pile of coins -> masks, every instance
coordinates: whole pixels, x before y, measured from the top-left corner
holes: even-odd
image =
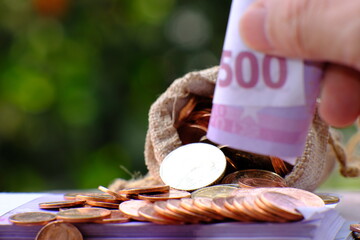
[[[275,156],[266,156],[233,149],[227,146],[215,144],[206,138],[210,116],[211,116],[212,98],[208,97],[203,97],[191,94],[188,101],[175,117],[174,126],[177,130],[180,139],[183,145],[191,143],[202,142],[211,144],[216,146],[224,152],[228,164],[227,166],[226,173],[230,173],[235,171],[247,169],[261,169],[275,172],[276,173],[283,177],[292,171],[293,166],[287,163],[281,159]]]

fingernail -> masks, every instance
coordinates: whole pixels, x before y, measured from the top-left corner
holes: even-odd
[[[266,31],[266,7],[262,4],[256,4],[251,6],[244,14],[240,21],[239,26],[240,34],[245,44],[254,49],[262,51],[267,51],[273,49],[268,39]]]

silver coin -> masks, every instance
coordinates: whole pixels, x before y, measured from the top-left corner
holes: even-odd
[[[226,158],[222,151],[216,147],[212,145],[204,143],[192,143],[179,147],[166,156],[160,166],[160,176],[163,182],[171,187],[176,189],[189,191],[211,185],[219,179],[224,173],[226,165]]]

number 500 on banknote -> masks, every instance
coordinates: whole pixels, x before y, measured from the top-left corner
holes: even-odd
[[[234,148],[256,153],[281,157],[289,162],[294,163],[296,157],[302,155],[308,130],[314,114],[315,105],[319,90],[319,80],[321,76],[321,69],[319,64],[299,60],[267,55],[251,50],[242,42],[239,32],[239,23],[243,13],[253,0],[233,0],[230,13],[220,66],[214,96],[212,112],[207,136],[211,140],[218,143],[228,145]]]

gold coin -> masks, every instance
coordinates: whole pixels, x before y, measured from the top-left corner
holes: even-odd
[[[200,220],[190,218],[181,214],[178,213],[171,210],[167,207],[167,202],[165,201],[158,201],[154,203],[153,208],[158,214],[165,218],[169,219],[173,221],[176,221],[180,223],[198,223],[199,221]]]
[[[109,217],[99,220],[93,221],[96,223],[104,224],[109,223],[122,223],[127,222],[131,219],[130,218],[126,216],[119,210],[111,210],[111,215]]]
[[[56,215],[51,213],[43,212],[26,212],[22,213],[18,213],[13,215],[9,217],[9,220],[13,223],[19,225],[44,225],[51,221],[52,221],[56,219]]]
[[[181,206],[181,201],[178,199],[172,199],[166,201],[166,207],[170,210],[174,212],[178,213],[188,218],[190,218],[198,222],[199,221],[206,222],[210,222],[211,220],[210,218],[203,216],[194,212],[190,211],[186,209]]]
[[[254,188],[261,187],[285,187],[287,186],[285,180],[279,175],[273,172],[271,172],[266,170],[252,169],[246,169],[248,170],[243,170],[235,172],[233,174],[234,181],[238,181],[238,184],[242,187]]]
[[[47,202],[39,203],[39,208],[44,209],[53,209],[64,208],[73,207],[86,204],[85,203],[85,200],[66,200],[68,201],[63,201]]]
[[[127,195],[122,195],[105,187],[101,186],[98,187],[99,190],[104,192],[105,193],[106,193],[115,197],[115,199],[122,201],[125,201],[130,200],[125,196]]]
[[[115,197],[108,194],[102,193],[88,193],[84,194],[78,194],[76,198],[80,200],[83,200],[88,201],[86,200],[95,201],[107,202],[114,203],[120,203],[121,201],[115,198]]]
[[[195,205],[194,201],[196,200],[189,198],[182,198],[180,201],[180,206],[187,210],[198,214],[206,217],[213,220],[224,220],[224,217],[223,217],[218,214],[202,209]]]
[[[139,195],[137,194],[150,193],[157,193],[168,192],[170,189],[171,188],[167,185],[161,185],[157,186],[145,187],[132,188],[120,190],[119,193],[122,194],[129,195],[134,194]]]
[[[279,215],[284,218],[290,221],[295,221],[303,219],[303,217],[301,213],[297,211],[297,208],[300,207],[306,206],[303,202],[296,198],[292,197],[292,196],[277,192],[272,192],[271,191],[260,194],[258,200],[261,200],[257,203],[260,208],[262,206],[267,206],[262,210],[268,211],[276,215]],[[260,202],[264,204],[265,205],[258,204]]]
[[[81,240],[84,238],[83,237],[80,231],[73,225],[69,223],[59,221],[55,221],[47,224],[39,231],[35,239],[36,240]]]
[[[119,206],[119,210],[126,216],[132,219],[139,221],[146,221],[146,219],[140,215],[138,211],[141,207],[153,204],[145,200],[130,200],[128,201],[122,202]]]
[[[156,194],[140,194],[138,195],[138,199],[153,201],[164,200],[173,199],[188,198],[192,195],[189,192],[180,190],[170,189],[169,192]]]
[[[119,207],[119,203],[115,203],[105,202],[95,201],[87,200],[86,203],[91,206],[96,207],[110,208],[114,209],[118,209]]]
[[[225,155],[216,147],[212,145],[204,143],[191,143],[177,148],[165,157],[160,166],[160,176],[163,182],[171,187],[176,189],[189,191],[204,187],[212,184],[222,177],[226,167],[226,162]]]
[[[340,198],[334,195],[326,193],[317,193],[316,195],[320,197],[324,202],[327,206],[327,204],[331,204],[338,203],[340,200]]]
[[[139,215],[141,216],[148,221],[150,221],[159,224],[183,224],[183,222],[175,221],[165,217],[156,212],[152,204],[141,207],[139,210]]]
[[[350,224],[350,230],[354,232],[360,233],[360,224]]]
[[[205,198],[203,197],[214,199],[212,198],[226,197],[231,196],[234,190],[238,189],[239,188],[231,185],[215,185],[213,186],[212,186],[201,188],[193,192],[191,195],[192,198],[199,198],[197,197]]]
[[[80,223],[85,222],[93,222],[107,217],[111,214],[110,210],[105,209],[101,208],[73,208],[75,209],[71,209],[58,212],[56,217],[58,220],[62,220],[66,222]]]

